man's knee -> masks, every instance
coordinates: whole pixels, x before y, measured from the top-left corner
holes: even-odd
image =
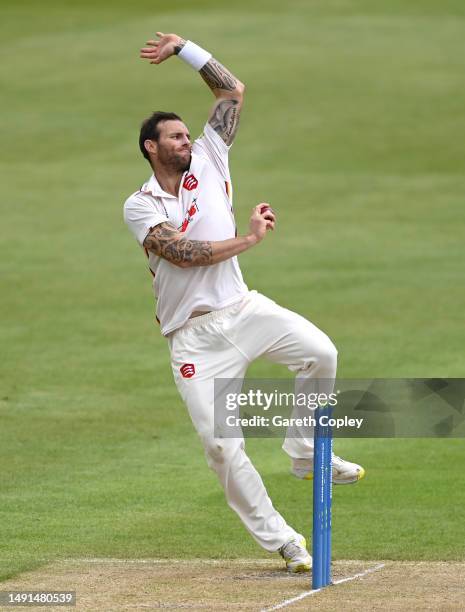
[[[213,438],[209,436],[201,436],[204,449],[208,464],[212,469],[215,469],[215,465],[220,465],[230,463],[238,450],[244,448],[244,441],[236,438]]]
[[[332,378],[335,376],[337,368],[337,360],[338,352],[335,346],[329,338],[328,338],[326,343],[323,346],[319,352],[318,356],[318,360],[320,368],[325,371],[328,378]]]
[[[338,353],[336,348],[330,339],[326,336],[316,346],[313,340],[308,348],[308,357],[304,359],[303,367],[300,368],[303,374],[306,370],[314,372],[317,377],[322,378],[335,378],[337,367],[337,357]]]

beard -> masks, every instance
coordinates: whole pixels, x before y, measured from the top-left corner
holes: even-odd
[[[190,166],[191,162],[191,152],[188,148],[183,153],[177,152],[168,151],[164,148],[159,147],[158,156],[159,162],[169,169],[173,171],[180,172],[184,172],[188,170]]]

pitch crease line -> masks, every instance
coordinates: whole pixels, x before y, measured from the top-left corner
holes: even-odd
[[[275,610],[281,609],[299,601],[309,596],[313,595],[322,591],[323,588],[307,591],[293,598],[286,600],[281,603],[269,608],[262,609],[261,612],[271,612]],[[373,567],[349,577],[333,581],[331,585],[336,585],[351,581],[356,579],[361,578],[367,575],[385,567],[384,563],[378,565]]]
[[[116,564],[155,564],[165,564],[169,563],[182,564],[191,564],[218,565],[226,564],[231,565],[255,565],[260,564],[274,566],[280,565],[276,559],[217,559],[189,558],[133,559],[107,558],[87,558],[72,558],[64,559],[62,562],[69,563]],[[49,561],[47,558],[43,561]]]

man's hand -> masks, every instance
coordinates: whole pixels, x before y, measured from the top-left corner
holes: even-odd
[[[141,49],[140,54],[141,58],[150,60],[150,64],[159,64],[173,55],[177,54],[185,43],[184,39],[175,34],[164,34],[161,32],[156,32],[156,34],[159,38],[159,40],[153,40],[153,39],[146,41],[148,46]]]
[[[274,230],[276,219],[273,209],[266,203],[262,203],[254,207],[249,223],[249,236],[253,237],[259,243],[264,237],[267,230]]]

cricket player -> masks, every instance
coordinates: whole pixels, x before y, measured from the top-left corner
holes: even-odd
[[[157,65],[176,55],[198,72],[215,97],[203,134],[193,142],[187,126],[179,116],[171,112],[155,112],[142,123],[139,148],[153,170],[149,180],[124,203],[125,222],[147,255],[157,302],[157,315],[163,335],[167,338],[175,382],[205,449],[208,464],[217,474],[229,505],[238,515],[251,535],[266,551],[279,552],[292,572],[309,571],[312,562],[302,535],[296,532],[274,508],[260,476],[246,454],[243,438],[214,438],[214,381],[215,377],[243,379],[249,364],[261,355],[296,372],[297,380],[320,379],[335,381],[337,352],[329,338],[313,324],[255,291],[249,291],[242,277],[237,258],[240,253],[257,246],[276,225],[275,212],[263,202],[252,209],[248,232],[244,235],[237,234],[232,204],[232,189],[227,157],[237,131],[244,97],[244,85],[204,49],[176,35],[157,32],[157,39],[148,40],[139,57]],[[283,447],[292,460],[292,472],[300,478],[313,478],[313,440],[287,435]],[[354,483],[365,474],[362,467],[333,456],[333,483]]]

